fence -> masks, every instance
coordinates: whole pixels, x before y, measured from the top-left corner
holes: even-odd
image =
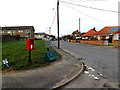
[[[27,38],[21,37],[19,37],[19,38],[15,36],[5,35],[0,35],[0,42],[13,41],[25,40]]]

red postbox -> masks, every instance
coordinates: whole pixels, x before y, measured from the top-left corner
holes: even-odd
[[[34,39],[27,39],[26,42],[26,49],[30,51],[34,50]]]

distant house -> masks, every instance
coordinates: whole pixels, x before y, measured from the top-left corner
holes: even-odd
[[[99,40],[108,40],[108,42],[112,43],[112,41],[113,33],[119,30],[120,28],[120,26],[107,26],[103,28],[99,31],[97,32],[93,35],[93,36],[97,38]]]
[[[81,32],[80,32],[77,30],[73,31],[74,32],[70,35],[75,39],[76,39],[80,37]]]
[[[43,39],[44,38],[46,34],[43,32],[39,33],[35,33],[35,38],[38,39]]]
[[[90,40],[90,38],[98,31],[95,30],[95,26],[94,28],[90,30],[81,36],[83,40]]]
[[[10,34],[8,35],[14,36],[19,35],[20,37],[33,38],[34,38],[34,33],[35,31],[33,26],[12,26],[8,27],[9,26],[5,27],[1,27],[2,29],[2,31],[0,31],[0,34],[4,35],[2,34],[6,35],[4,34]]]

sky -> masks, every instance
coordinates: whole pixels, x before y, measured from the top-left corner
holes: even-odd
[[[93,9],[83,7],[69,4],[68,3],[70,3],[91,7],[108,10],[117,11],[118,11],[118,3],[120,0],[60,0],[59,7],[59,14],[60,36],[71,34],[72,34],[72,32],[79,29],[79,17],[80,19],[80,31],[82,32],[86,32],[95,27],[97,31],[98,31],[106,26],[117,26],[118,24],[118,13],[116,12],[112,12],[104,11]],[[34,26],[35,30],[35,32],[44,32],[49,33],[49,27],[51,27],[51,31],[50,34],[52,34],[56,36],[57,38],[57,0],[1,0],[0,11],[1,11],[0,16],[0,25],[1,27],[8,26]],[[64,2],[69,2],[67,3]]]

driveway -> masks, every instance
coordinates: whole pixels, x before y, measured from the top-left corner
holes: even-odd
[[[93,45],[79,44],[67,42],[62,41],[60,44],[60,47],[65,50],[70,52],[70,53],[74,55],[78,58],[82,58],[85,63],[89,66],[92,67],[97,70],[105,76],[106,76],[106,78],[112,81],[118,82],[118,50],[114,49],[109,49],[98,46]],[[54,41],[51,43],[57,46],[57,41]]]

